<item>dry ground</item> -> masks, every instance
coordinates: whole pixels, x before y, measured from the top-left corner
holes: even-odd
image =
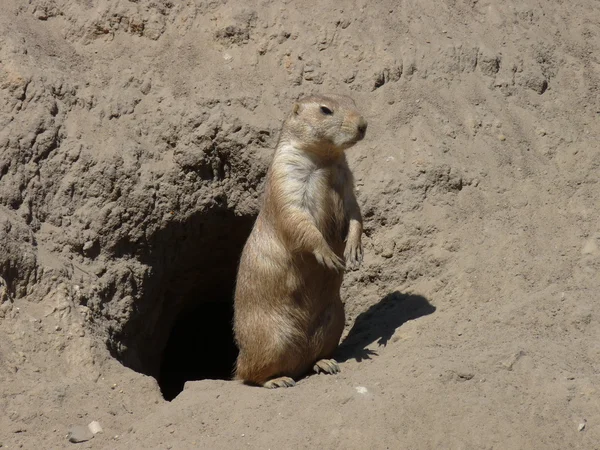
[[[432,449],[600,449],[600,443],[600,62],[600,10],[596,1],[464,0],[299,2],[2,0],[0,18],[0,448],[213,449],[249,448]],[[186,378],[225,378],[235,354],[228,330],[232,286],[239,252],[257,211],[264,177],[282,120],[297,97],[314,91],[352,94],[370,123],[366,139],[348,153],[366,223],[364,266],[346,276],[343,295],[348,315],[346,335],[339,352],[342,374],[310,376],[291,389],[270,391],[221,380],[190,381],[171,403],[160,392],[175,396]],[[65,436],[72,425],[84,425],[99,420],[105,432],[82,444],[70,444]],[[178,369],[193,373],[177,379]]]

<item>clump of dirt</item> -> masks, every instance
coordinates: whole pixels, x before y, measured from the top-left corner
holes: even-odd
[[[597,11],[591,0],[570,4],[458,2],[302,4],[208,2],[32,0],[28,3],[7,0],[0,18],[0,385],[0,448],[63,448],[69,428],[99,421],[104,431],[80,446],[87,448],[264,448],[317,446],[327,448],[592,448],[600,439],[595,396],[599,388],[596,298],[600,288],[599,96]],[[296,98],[314,92],[351,94],[370,122],[366,139],[348,153],[365,222],[365,263],[346,275],[343,290],[348,320],[337,358],[343,362],[340,376],[311,376],[289,390],[266,391],[229,381],[237,350],[231,336],[232,295],[239,254],[258,212],[263,183],[281,123]]]

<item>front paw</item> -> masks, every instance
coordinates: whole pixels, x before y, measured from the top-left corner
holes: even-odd
[[[326,249],[320,250],[316,250],[313,252],[316,259],[320,264],[325,266],[332,270],[341,271],[345,270],[345,265],[343,260],[328,247]]]
[[[347,242],[347,243],[344,255],[346,264],[349,269],[356,270],[360,266],[363,260],[363,253],[362,244],[360,240],[356,241]]]
[[[270,389],[292,387],[296,385],[295,381],[292,378],[283,376],[283,377],[274,378],[264,383],[263,387]]]
[[[340,372],[340,368],[336,360],[332,359],[321,359],[315,363],[313,369],[317,374],[321,373],[332,374],[336,374]]]

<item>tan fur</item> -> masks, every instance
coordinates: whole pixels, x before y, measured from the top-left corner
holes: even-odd
[[[339,371],[336,362],[330,359],[339,342],[345,321],[340,291],[345,264],[356,266],[362,261],[362,218],[354,193],[353,179],[343,151],[363,138],[367,124],[350,97],[331,95],[306,97],[294,105],[292,112],[283,125],[273,160],[267,176],[263,205],[242,253],[236,285],[234,324],[235,339],[240,350],[235,377],[248,383],[272,387],[288,386],[311,369],[333,373]]]

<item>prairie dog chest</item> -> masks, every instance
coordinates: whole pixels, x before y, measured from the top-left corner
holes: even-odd
[[[324,167],[319,167],[312,165],[307,165],[303,167],[296,167],[290,179],[294,188],[297,205],[304,210],[309,212],[320,229],[339,230],[344,227],[345,221],[344,201],[343,197],[346,178],[345,170],[337,164]]]

